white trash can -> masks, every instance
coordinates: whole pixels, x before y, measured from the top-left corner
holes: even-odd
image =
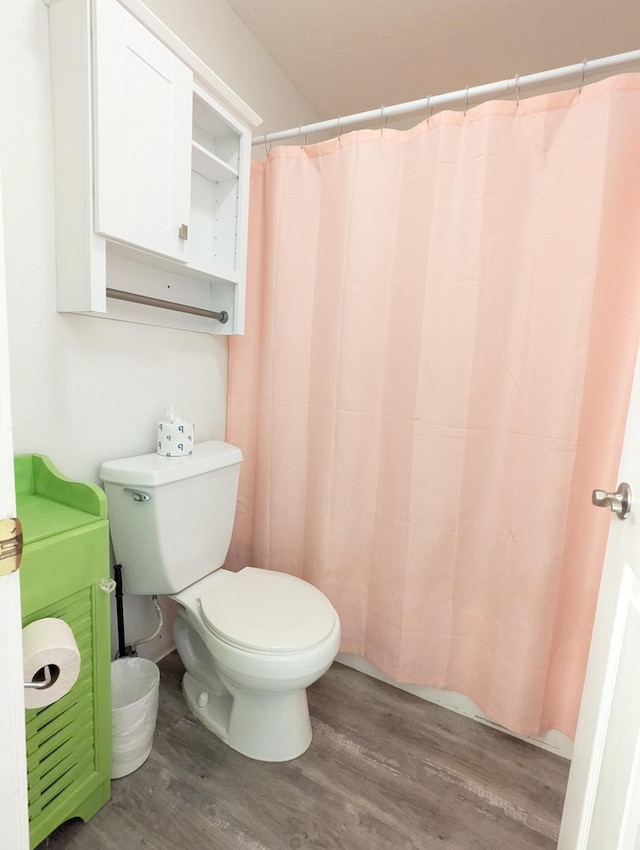
[[[112,707],[112,750],[113,756],[111,778],[116,779],[130,774],[142,765],[151,752],[157,717],[160,673],[157,665],[149,660],[137,657],[117,658],[111,665]]]

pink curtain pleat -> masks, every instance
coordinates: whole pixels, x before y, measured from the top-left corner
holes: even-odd
[[[247,335],[231,338],[228,438],[244,451],[238,511],[228,566],[251,564],[302,576],[328,594],[343,620],[343,650],[363,655],[396,681],[441,687],[467,694],[495,721],[522,734],[553,728],[574,735],[610,516],[589,503],[593,487],[614,489],[640,327],[640,75],[621,75],[577,91],[557,93],[514,103],[491,102],[463,113],[445,112],[408,131],[361,131],[313,146],[276,148],[252,173]]]

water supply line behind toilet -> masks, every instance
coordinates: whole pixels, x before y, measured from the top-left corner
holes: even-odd
[[[116,658],[123,658],[129,656],[136,656],[138,647],[155,639],[160,634],[164,624],[164,619],[162,610],[156,594],[151,597],[155,607],[158,623],[156,628],[153,633],[146,637],[137,640],[128,645],[126,644],[124,622],[123,590],[122,583],[122,565],[116,564],[114,568],[116,608],[117,629],[118,639],[118,650]]]

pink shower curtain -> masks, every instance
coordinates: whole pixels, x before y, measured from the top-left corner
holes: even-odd
[[[228,437],[245,455],[230,567],[253,564],[302,576],[325,592],[337,607],[343,624],[343,650],[364,656],[396,681],[442,687],[469,695],[493,720],[526,735],[550,728],[574,734],[610,515],[589,503],[593,487],[614,489],[637,345],[640,292],[640,75],[623,75],[575,91],[439,114],[409,131],[363,130],[316,145],[277,148],[253,170],[247,336],[231,339]]]

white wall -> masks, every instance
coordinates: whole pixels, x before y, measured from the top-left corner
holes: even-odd
[[[156,423],[169,405],[197,424],[198,439],[224,439],[226,426],[227,342],[225,338],[56,312],[53,162],[48,43],[48,11],[42,0],[2,0],[0,7],[0,165],[4,180],[4,210],[14,446],[15,453],[44,452],[68,477],[96,481],[100,461],[154,450]],[[276,129],[318,118],[223,0],[150,0],[148,4],[188,45],[264,119],[264,129]],[[127,640],[134,640],[154,628],[154,617],[148,600],[133,599],[126,608]],[[172,642],[169,628],[149,649],[149,655],[158,655]]]

